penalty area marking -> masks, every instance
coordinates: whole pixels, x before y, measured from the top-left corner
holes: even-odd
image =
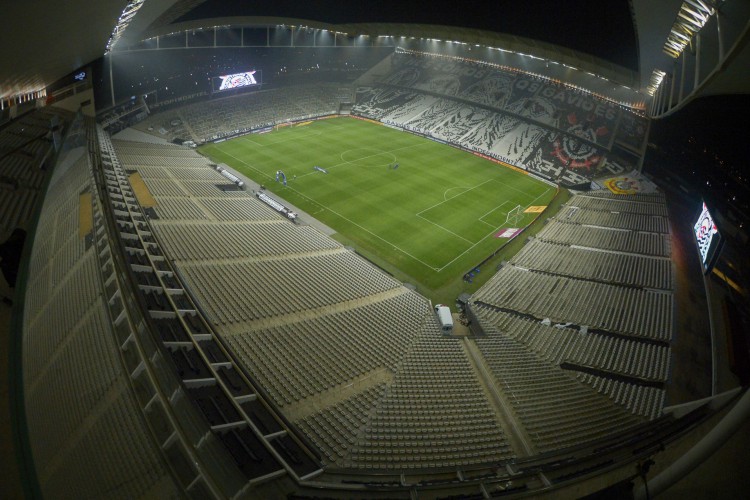
[[[460,195],[467,190],[471,188],[467,186],[464,187],[458,186],[454,187],[452,187],[445,190],[443,194],[444,201],[447,201],[452,198]],[[465,190],[453,196],[447,198],[447,194],[451,191],[456,189],[461,189]]]
[[[495,228],[495,226],[483,220],[484,217],[508,204],[512,205],[512,203],[507,200],[493,208],[481,216],[477,219],[478,221],[490,226],[491,227]],[[507,216],[507,211],[506,214]]]
[[[438,269],[437,272],[441,272],[447,267],[454,263],[457,260],[462,257],[467,253],[490,236],[494,234],[496,229],[499,229],[504,224],[501,224],[491,231],[477,242],[443,266]],[[544,192],[531,201],[526,207],[533,205],[536,201],[547,194],[553,188],[547,188]]]
[[[441,225],[426,218],[419,214],[416,214],[416,216],[438,227],[443,230],[464,241],[470,244],[474,243],[473,242],[467,239],[448,229]]]
[[[437,203],[422,210],[415,215],[419,216],[423,213],[432,209],[458,196],[459,196],[490,182],[494,181],[494,179],[489,179],[477,185],[467,189],[457,195]],[[453,189],[452,187],[448,189]],[[445,199],[445,192],[444,197]]]

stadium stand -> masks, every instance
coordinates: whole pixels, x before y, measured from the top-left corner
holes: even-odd
[[[271,395],[282,407],[326,391],[334,391],[345,383],[360,379],[386,377],[396,369],[419,327],[417,314],[393,316],[395,310],[427,312],[423,302],[413,293],[403,291],[383,300],[317,317],[253,331],[232,335],[227,341],[246,363],[252,373],[268,387]]]
[[[570,246],[535,239],[528,243],[524,252],[516,256],[511,263],[522,268],[539,270],[551,274],[562,274],[572,277],[607,283],[668,290],[673,288],[674,280],[671,260],[661,257],[652,257],[634,254],[603,252],[596,249]]]
[[[498,329],[507,339],[503,345],[507,346],[511,339],[556,367],[574,374],[576,378],[635,414],[652,419],[658,417],[665,398],[665,384],[669,377],[670,343],[672,337],[674,272],[672,266],[664,195],[614,196],[606,190],[572,197],[553,220],[481,289],[472,296],[478,317],[486,324]],[[488,340],[477,339],[479,346]]]
[[[472,297],[475,301],[528,314],[541,320],[547,318],[557,323],[570,322],[612,332],[668,342],[672,335],[673,307],[671,294],[618,286],[535,272],[530,272],[510,265],[504,267],[481,289]]]
[[[476,341],[489,368],[511,404],[515,415],[521,421],[538,453],[566,447],[612,433],[617,430],[637,425],[641,420],[618,405],[613,405],[610,401],[559,368],[544,362],[512,339],[500,333],[491,334]]]
[[[288,122],[339,113],[340,103],[351,101],[351,92],[343,90],[341,84],[318,84],[314,85],[285,87],[200,102],[153,116],[138,125],[137,129],[164,136],[168,134],[172,138],[190,139],[198,143],[202,143]]]
[[[59,143],[63,132],[72,118],[72,114],[63,110],[40,109],[30,112],[0,129],[0,243],[6,240],[16,227],[24,228],[30,219],[48,173],[48,161],[55,149],[55,139]]]
[[[574,206],[584,209],[606,211],[620,213],[657,216],[666,217],[667,213],[666,204],[639,200],[640,201],[632,201],[625,199],[604,199],[596,197],[590,197],[586,195],[579,195]]]
[[[575,245],[596,248],[603,250],[660,257],[668,257],[671,250],[669,235],[661,233],[651,233],[632,231],[620,229],[570,223],[563,217],[559,216],[549,222],[542,232],[537,235],[540,240],[569,245]]]
[[[396,375],[394,381],[377,407],[361,439],[352,446],[349,459],[354,466],[374,469],[454,467],[480,463],[496,462],[512,457],[513,453],[497,420],[459,339],[443,338],[436,323],[433,319],[425,323],[417,341],[404,360],[403,366]]]
[[[116,486],[125,496],[139,496],[176,491],[169,473],[147,428],[142,425],[140,405],[129,385],[129,377],[122,364],[113,325],[106,302],[103,275],[108,269],[100,259],[110,250],[79,235],[79,205],[82,193],[91,193],[93,179],[88,157],[79,155],[67,168],[56,171],[42,209],[38,232],[52,235],[33,247],[24,319],[24,351],[36,353],[23,366],[28,425],[32,432],[32,447],[41,487],[63,496],[101,496]],[[93,207],[97,230],[101,231],[101,213],[94,198]],[[73,478],[63,464],[72,460],[79,464]],[[114,465],[110,457],[129,456],[126,463]],[[136,480],[122,484],[123,474]],[[67,410],[50,412],[52,406]]]
[[[508,71],[502,68],[465,61],[441,65],[428,58],[399,53],[392,55],[392,69],[377,82],[358,88],[352,113],[451,143],[490,156],[551,179],[572,185],[584,183],[596,176],[619,174],[626,168],[616,161],[608,163],[605,158],[613,142],[620,116],[632,114],[612,104],[561,86]],[[207,100],[157,114],[138,125],[138,129],[162,137],[204,143],[292,121],[340,113],[342,103],[351,102],[352,90],[337,84],[318,84],[265,90],[231,97]],[[365,75],[358,81],[365,82],[372,78]]]
[[[347,449],[355,443],[359,431],[368,421],[370,412],[377,402],[383,395],[386,385],[385,383],[381,383],[340,402],[300,419],[296,423],[309,439],[322,451],[325,461],[330,464],[341,463],[347,453]]]
[[[468,61],[454,61],[444,64],[435,58],[397,53],[390,56],[391,70],[374,81],[366,74],[358,80],[360,84],[351,112],[490,156],[556,181],[572,185],[585,183],[597,176],[620,174],[626,168],[618,161],[606,162],[606,153],[610,151],[620,122],[631,123],[619,117],[633,114],[613,104],[560,85],[510,71],[506,68]],[[206,100],[156,114],[137,126],[141,130],[169,139],[192,140],[198,143],[213,141],[288,122],[343,112],[340,105],[351,102],[352,90],[337,84],[318,84],[264,90],[226,98]]]
[[[169,423],[162,422],[162,426],[172,425],[180,443],[180,457],[171,452],[170,458],[184,467],[180,472],[193,495],[226,495],[248,488],[262,478],[287,472],[301,478],[320,473],[319,459],[276,413],[258,401],[256,389],[214,337],[164,253],[138,200],[152,198],[144,186],[134,188],[129,180],[137,173],[123,168],[108,135],[99,127],[97,134],[107,186],[107,201],[112,205],[116,236],[124,250],[123,255],[134,295],[145,315],[140,333],[144,334],[142,342],[149,341],[170,367],[160,366],[161,372],[149,373],[158,383],[173,384],[163,394],[172,394],[170,401],[162,404],[172,414]],[[125,360],[128,366],[144,366],[136,359]],[[130,334],[125,342],[133,342],[138,336]],[[188,444],[184,439],[191,439],[199,444]],[[150,406],[153,397],[144,398]],[[149,361],[160,358],[153,354]],[[128,357],[138,356],[138,350]]]
[[[565,184],[574,185],[585,183],[597,176],[621,173],[625,167],[614,161],[608,164],[605,154],[611,150],[615,137],[629,137],[625,140],[632,149],[643,147],[637,138],[619,130],[618,126],[638,128],[643,137],[642,119],[614,104],[547,80],[518,73],[499,66],[458,59],[443,60],[439,57],[397,52],[389,57],[387,72],[373,71],[358,80],[357,97],[352,113],[457,145],[465,149],[478,152]]]
[[[509,338],[524,346],[542,359],[559,366],[575,365],[596,368],[600,376],[579,372],[576,376],[592,385],[600,392],[610,395],[618,388],[603,385],[620,384],[634,393],[615,400],[636,414],[652,419],[658,417],[664,398],[663,384],[667,381],[669,364],[670,348],[666,346],[598,333],[582,333],[577,329],[543,324],[523,317],[486,308],[480,308],[480,317],[494,325]],[[614,379],[618,375],[629,376],[629,382]],[[661,382],[648,385],[640,385],[634,382]]]

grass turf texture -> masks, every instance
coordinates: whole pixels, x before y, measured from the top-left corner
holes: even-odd
[[[401,279],[412,282],[424,293],[435,300],[434,292],[453,282],[508,240],[494,237],[502,228],[527,226],[537,214],[525,213],[516,221],[506,222],[508,212],[514,207],[549,205],[557,190],[522,173],[449,146],[373,123],[351,118],[336,118],[313,122],[304,126],[285,127],[268,134],[246,136],[201,147],[200,151],[216,162],[225,163],[336,230],[335,238],[357,250]],[[276,170],[283,171],[289,183],[286,187],[276,180]],[[315,165],[327,170],[327,174],[314,170]],[[397,162],[398,168],[389,168]]]

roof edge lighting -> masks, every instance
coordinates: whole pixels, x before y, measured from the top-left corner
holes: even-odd
[[[674,24],[671,29],[663,48],[663,52],[673,58],[678,58],[691,41],[695,34],[699,32],[715,12],[714,2],[699,0],[685,0],[681,6]]]
[[[138,10],[142,7],[146,0],[130,0],[120,15],[111,35],[106,45],[105,55],[112,51],[129,24],[135,16]]]
[[[654,95],[661,84],[663,80],[666,75],[666,72],[656,69],[654,69],[650,78],[649,84],[647,88],[647,92],[650,96]]]

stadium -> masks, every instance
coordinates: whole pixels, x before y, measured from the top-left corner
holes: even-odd
[[[619,498],[743,496],[750,421],[746,198],[688,176],[689,164],[672,171],[660,164],[665,148],[653,142],[652,131],[684,118],[693,102],[708,96],[748,93],[750,5],[740,0],[621,1],[617,13],[635,38],[633,67],[553,41],[491,29],[462,16],[440,18],[406,9],[351,17],[281,1],[233,9],[213,0],[147,0],[53,3],[45,0],[36,7],[10,6],[2,40],[34,39],[2,55],[0,78],[0,331],[5,352],[2,439],[8,473],[3,498]],[[535,8],[508,7],[507,16],[536,16]],[[610,12],[600,5],[589,14],[600,20]]]

